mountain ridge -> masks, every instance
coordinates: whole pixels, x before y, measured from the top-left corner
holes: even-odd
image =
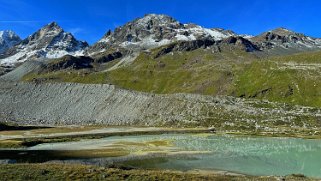
[[[64,31],[56,22],[50,23],[20,42],[19,44],[8,50],[0,57],[0,64],[12,65],[18,62],[23,62],[30,59],[49,58],[59,58],[65,55],[69,55],[80,56],[84,55],[89,56],[95,56],[107,51],[116,50],[113,52],[119,52],[125,55],[135,51],[138,52],[163,46],[182,41],[190,42],[199,40],[218,41],[229,41],[230,37],[235,37],[231,39],[240,39],[241,37],[249,41],[247,44],[253,44],[250,49],[246,48],[247,51],[252,50],[262,51],[269,54],[287,54],[299,51],[308,51],[321,49],[321,39],[311,37],[281,27],[273,30],[267,31],[255,36],[249,35],[240,35],[230,30],[226,30],[219,28],[207,28],[191,23],[184,24],[167,15],[161,14],[148,14],[143,17],[135,19],[121,26],[117,27],[114,31],[108,30],[100,40],[90,46],[85,42],[76,40],[72,34]]]
[[[317,39],[282,28],[271,30],[256,36],[238,35],[228,30],[217,29],[206,29],[194,24],[182,24],[167,16],[150,15],[143,19],[136,19],[113,31],[107,31],[102,41],[95,46],[89,47],[83,56],[66,55],[60,58],[32,61],[28,61],[0,78],[3,85],[0,89],[1,105],[0,118],[24,124],[93,124],[100,123],[114,125],[174,125],[213,126],[218,128],[245,129],[251,130],[277,128],[285,126],[300,128],[305,127],[320,127],[321,87],[321,50]],[[43,35],[39,33],[27,40],[25,45]],[[52,24],[55,30],[60,31],[56,24]]]
[[[68,54],[77,55],[82,55],[84,50],[88,47],[88,43],[76,40],[72,34],[64,31],[56,22],[51,22],[23,40],[18,44],[6,51],[2,60],[0,60],[1,64],[5,64],[10,65],[21,62],[25,62],[27,60],[32,60],[44,58],[58,58]]]
[[[198,25],[190,23],[188,24],[183,24],[171,17],[166,15],[148,14],[143,17],[136,19],[127,23],[126,24],[115,29],[115,31],[109,31],[95,44],[89,49],[89,53],[96,52],[100,51],[95,47],[100,47],[103,45],[108,48],[116,45],[117,47],[141,50],[155,48],[160,46],[167,45],[174,42],[181,41],[192,41],[200,39],[209,38],[216,40],[220,40],[229,37],[235,34],[231,31],[226,31],[222,29],[212,29],[204,28]]]

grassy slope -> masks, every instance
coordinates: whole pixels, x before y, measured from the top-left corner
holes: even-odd
[[[230,49],[230,47],[225,47],[221,53],[213,53],[209,50],[200,49],[189,52],[177,52],[173,54],[169,54],[156,59],[153,58],[157,50],[155,50],[150,53],[143,53],[129,66],[121,68],[108,72],[102,72],[86,74],[75,72],[57,72],[39,75],[35,74],[30,74],[24,77],[24,80],[30,81],[34,78],[54,78],[51,80],[58,81],[88,83],[111,83],[123,88],[156,93],[192,93],[214,95],[231,95],[239,97],[267,99],[272,101],[303,105],[308,106],[321,107],[321,77],[320,73],[321,67],[321,52],[306,53],[260,60],[253,55],[237,49]],[[316,66],[310,64],[317,64]]]
[[[233,72],[239,68],[238,64],[242,64],[253,58],[253,57],[239,50],[235,50],[231,53],[224,52],[220,54],[214,54],[209,50],[198,50],[190,52],[178,53],[163,56],[157,59],[153,59],[153,53],[150,54],[142,53],[131,66],[118,69],[113,71],[108,74],[108,78],[110,82],[124,88],[157,93],[176,93],[181,92],[205,94],[227,94],[230,88],[231,82],[233,78]]]
[[[278,70],[276,66],[274,70],[273,68],[275,65],[272,62],[268,62],[264,63],[255,63],[248,68],[243,74],[242,73],[237,81],[236,79],[236,85],[235,90],[238,96],[252,97],[257,98],[264,98],[272,101],[303,105],[308,106],[321,107],[321,93],[320,80],[321,76],[316,72],[311,72],[296,70]]]
[[[282,102],[293,104],[305,105],[308,106],[321,107],[321,52],[314,52],[312,53],[304,53],[295,55],[271,58],[267,60],[253,62],[252,64],[246,67],[244,72],[240,73],[235,82],[234,90],[238,96],[265,98],[271,101]]]

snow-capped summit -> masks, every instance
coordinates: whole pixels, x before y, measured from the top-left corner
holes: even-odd
[[[200,26],[193,24],[183,24],[171,17],[166,15],[148,14],[141,18],[139,18],[120,27],[116,28],[114,32],[109,31],[99,42],[89,49],[89,53],[93,54],[96,52],[100,52],[112,46],[121,47],[121,48],[138,50],[147,49],[153,48],[168,44],[179,41],[191,41],[200,39],[209,38],[216,40],[219,40],[235,35],[233,32],[220,29],[212,29],[204,28]]]
[[[58,58],[68,54],[73,55],[82,55],[84,50],[88,47],[88,43],[76,40],[72,34],[64,31],[56,22],[52,22],[42,28],[19,43],[19,44],[7,51],[6,51],[4,55],[6,58],[0,60],[0,64],[12,65],[18,62],[23,62],[29,60],[44,58]]]
[[[139,24],[143,26],[150,24],[152,22],[158,22],[159,25],[163,24],[164,25],[173,23],[174,24],[180,23],[178,22],[173,18],[167,15],[159,14],[160,15],[156,14],[148,14],[146,15],[142,18],[137,18],[139,19],[133,20],[138,24]]]
[[[6,51],[10,48],[16,45],[21,42],[21,40],[19,36],[15,33],[14,32],[9,30],[4,30],[6,31],[0,31],[0,54],[4,53]]]
[[[68,32],[65,32],[56,22],[52,22],[41,29],[23,41],[23,45],[26,45],[33,46],[38,49],[40,48],[43,49],[64,50],[67,52],[71,52],[80,51],[89,45],[85,42],[84,42],[76,40],[72,34]]]

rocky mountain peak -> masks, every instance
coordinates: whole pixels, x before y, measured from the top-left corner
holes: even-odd
[[[232,32],[220,29],[210,29],[204,28],[198,25],[192,24],[183,24],[171,17],[166,15],[148,14],[143,17],[136,19],[120,27],[116,28],[114,32],[110,32],[106,33],[104,37],[100,41],[94,45],[89,49],[89,54],[95,54],[95,52],[101,52],[112,47],[123,48],[128,49],[132,51],[137,51],[154,48],[165,45],[175,42],[180,41],[192,41],[209,38],[209,39],[218,40],[234,35]]]
[[[151,26],[155,25],[168,24],[175,23],[179,23],[178,21],[171,17],[167,15],[159,14],[147,14],[143,18],[135,19],[137,20],[133,22],[135,23],[143,25]]]
[[[13,64],[17,62],[23,62],[27,60],[32,60],[46,58],[58,58],[68,54],[75,55],[82,55],[84,50],[89,46],[86,42],[79,41],[70,33],[64,31],[55,21],[46,25],[25,39],[19,44],[5,52],[5,58],[0,60],[0,64]]]
[[[43,27],[35,33],[31,35],[26,39],[28,40],[23,42],[26,43],[31,43],[35,41],[38,41],[42,39],[46,39],[45,42],[42,42],[45,44],[49,43],[49,38],[51,37],[55,37],[62,33],[64,33],[64,31],[56,22],[52,22]]]
[[[20,39],[20,37],[14,32],[10,30],[3,30],[5,31],[0,31],[0,41],[4,41],[10,39]]]
[[[12,47],[21,42],[21,40],[19,36],[14,32],[10,30],[6,30],[4,31],[0,31],[0,54],[4,53],[7,50]]]
[[[42,28],[41,29],[40,31],[45,32],[57,32],[55,33],[59,32],[64,31],[56,22],[52,22],[48,24]]]
[[[253,38],[255,40],[261,41],[265,39],[266,40],[277,40],[286,39],[291,37],[295,37],[299,39],[306,37],[308,36],[303,35],[305,34],[295,32],[285,28],[280,27],[282,28],[277,28],[261,34]]]
[[[62,29],[58,24],[58,23],[54,21],[44,26],[43,29]]]
[[[317,49],[321,48],[321,43],[317,39],[304,35],[305,34],[295,32],[288,29],[284,28],[281,27],[261,34],[250,39],[253,41],[257,43],[261,48],[262,49],[273,49],[277,48],[279,53],[280,52],[284,52],[283,53],[289,50],[292,51],[305,51]]]
[[[273,32],[274,33],[285,36],[291,34],[292,34],[296,33],[286,28],[280,27],[275,29],[274,29],[268,32]]]

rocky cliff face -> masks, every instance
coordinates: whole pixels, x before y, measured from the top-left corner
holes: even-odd
[[[57,25],[58,24],[54,22],[47,25],[28,37],[22,41],[17,45],[11,48],[4,53],[4,58],[0,60],[0,64],[12,65],[20,62],[24,62],[28,60],[34,60],[42,58],[58,58],[68,54],[77,55],[82,55],[84,50],[88,45],[86,42],[79,41],[75,39],[73,35],[69,33],[64,31],[61,27]]]

